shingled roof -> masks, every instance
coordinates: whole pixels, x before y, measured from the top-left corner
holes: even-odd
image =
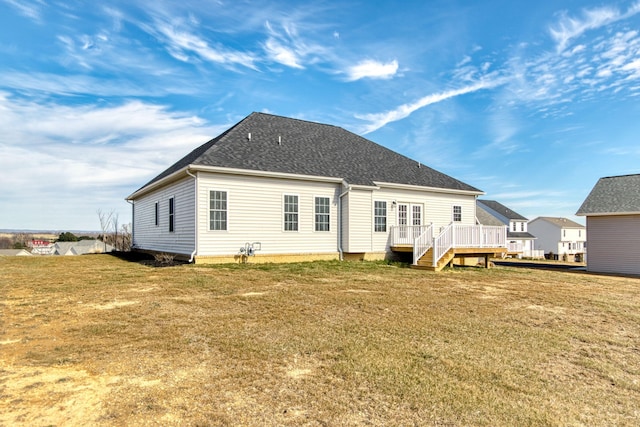
[[[197,148],[146,184],[143,188],[189,166],[206,166],[301,175],[329,177],[343,179],[350,185],[374,185],[375,181],[483,193],[476,188],[426,166],[355,134],[336,126],[254,112],[217,137]]]
[[[640,174],[615,176],[600,178],[575,215],[595,215],[636,214],[640,213]]]
[[[520,220],[527,221],[527,218],[521,215],[500,203],[494,200],[490,200],[478,199],[477,202],[485,207],[490,209],[510,220]]]

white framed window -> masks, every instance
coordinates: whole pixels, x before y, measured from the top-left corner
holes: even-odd
[[[374,232],[386,232],[387,228],[387,201],[374,201]]]
[[[462,220],[462,206],[456,205],[454,205],[453,208],[453,221],[456,222],[461,222]]]
[[[298,200],[299,200],[297,195],[284,195],[283,207],[284,219],[284,231],[298,231],[299,225],[298,216],[299,218],[299,205]]]
[[[330,197],[315,197],[314,209],[315,221],[315,231],[330,231]]]
[[[418,226],[422,225],[422,206],[420,205],[412,205],[412,225],[414,226]]]
[[[155,209],[154,213],[155,221],[155,226],[158,227],[159,225],[159,202],[155,202]]]
[[[174,232],[175,228],[175,200],[172,196],[169,200],[169,232]]]
[[[209,199],[210,203],[209,230],[216,231],[227,231],[227,219],[228,215],[227,206],[227,192],[225,191],[211,190]]]
[[[525,230],[525,223],[523,222],[520,223],[521,227],[521,232],[524,232]]]

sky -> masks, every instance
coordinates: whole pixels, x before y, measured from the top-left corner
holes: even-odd
[[[574,215],[599,177],[640,173],[640,0],[599,2],[566,0],[523,2],[491,0],[353,1],[131,0],[90,2],[67,0],[0,0],[0,229],[61,230],[101,230],[97,210],[118,214],[120,225],[131,221],[131,208],[125,198],[183,156],[255,111],[337,125],[485,191],[483,198],[498,201],[526,217],[559,216],[585,222]]]

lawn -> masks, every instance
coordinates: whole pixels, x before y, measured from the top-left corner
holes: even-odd
[[[502,267],[487,270],[470,268],[431,273],[382,263],[346,263],[332,262],[277,265],[178,266],[158,268],[105,255],[72,257],[0,258],[0,425],[184,425],[315,426],[358,425],[495,426],[640,425],[640,279]]]

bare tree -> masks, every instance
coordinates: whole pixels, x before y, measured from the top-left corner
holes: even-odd
[[[121,250],[125,251],[129,251],[131,248],[132,241],[131,230],[131,224],[123,224],[120,229],[121,241]]]
[[[99,219],[102,232],[102,237],[104,245],[104,251],[107,252],[107,236],[112,224],[112,219],[114,215],[114,209],[109,212],[104,212],[100,209],[98,209],[97,212]]]
[[[112,227],[113,225],[114,235],[113,245],[115,249],[116,250],[121,250],[121,248],[119,248],[118,235],[119,215],[120,214],[114,213],[113,213],[111,221]]]

